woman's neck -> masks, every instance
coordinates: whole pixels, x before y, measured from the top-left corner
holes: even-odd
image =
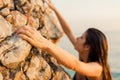
[[[79,60],[84,61],[82,62],[87,62],[88,61],[88,57],[89,53],[81,53],[83,54],[79,54]]]

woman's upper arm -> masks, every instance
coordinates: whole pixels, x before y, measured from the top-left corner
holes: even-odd
[[[74,68],[76,69],[74,70],[80,74],[91,77],[99,77],[100,76],[102,71],[102,67],[99,63],[95,62],[86,63],[82,62],[79,62],[76,66],[78,67]]]

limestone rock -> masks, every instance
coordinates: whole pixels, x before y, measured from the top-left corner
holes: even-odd
[[[22,39],[14,32],[17,28],[22,27],[26,25],[28,25],[31,27],[33,27],[38,30],[41,34],[43,36],[50,41],[54,42],[55,43],[62,37],[63,33],[63,32],[60,28],[61,26],[58,21],[55,15],[48,7],[46,7],[43,1],[44,0],[0,0],[0,80],[68,80],[72,79],[70,77],[62,67],[58,64],[57,60],[53,57],[46,51],[44,51],[40,49],[38,49],[31,45],[27,42]]]
[[[1,57],[0,55],[0,60],[2,64],[8,68],[17,68],[15,67],[19,65],[18,64],[22,61],[24,61],[24,60],[29,54],[31,47],[32,46],[25,41],[20,38],[18,37],[20,36],[14,35],[10,37],[9,37],[5,40],[2,42],[1,41],[0,53]]]
[[[0,15],[0,42],[6,38],[6,37],[11,35],[12,33],[12,25]]]
[[[7,8],[5,8],[1,10],[0,13],[1,15],[5,17],[6,16],[10,14],[10,10]]]
[[[44,20],[45,25],[46,23],[47,28],[49,31],[48,30],[48,35],[51,39],[52,42],[57,43],[57,41],[60,39],[57,39],[63,36],[63,29],[62,31],[61,26],[58,21],[58,20],[55,15],[53,11],[51,9],[47,8],[46,11],[45,17]]]
[[[6,7],[10,9],[13,9],[14,7],[14,5],[13,0],[0,0],[0,8],[5,8]]]
[[[13,24],[14,28],[19,27],[26,25],[27,21],[27,17],[18,11],[11,11],[10,15],[7,16],[7,20],[12,24]]]

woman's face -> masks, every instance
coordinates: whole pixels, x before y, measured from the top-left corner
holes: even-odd
[[[86,36],[88,34],[86,33],[87,32],[83,33],[83,35],[77,38],[77,40],[75,44],[75,48],[79,53],[83,53],[85,49]]]

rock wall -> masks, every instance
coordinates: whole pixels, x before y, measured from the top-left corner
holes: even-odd
[[[23,40],[15,33],[13,32],[18,28],[27,25],[31,26],[29,27],[34,27],[46,38],[55,43],[59,40],[62,35],[63,34],[61,28],[60,30],[60,25],[56,17],[52,11],[45,5],[42,0],[0,0],[0,80],[70,80],[70,77],[64,70],[57,62],[56,59],[49,55],[47,51],[44,51],[40,49],[38,49],[34,47],[27,42]]]

